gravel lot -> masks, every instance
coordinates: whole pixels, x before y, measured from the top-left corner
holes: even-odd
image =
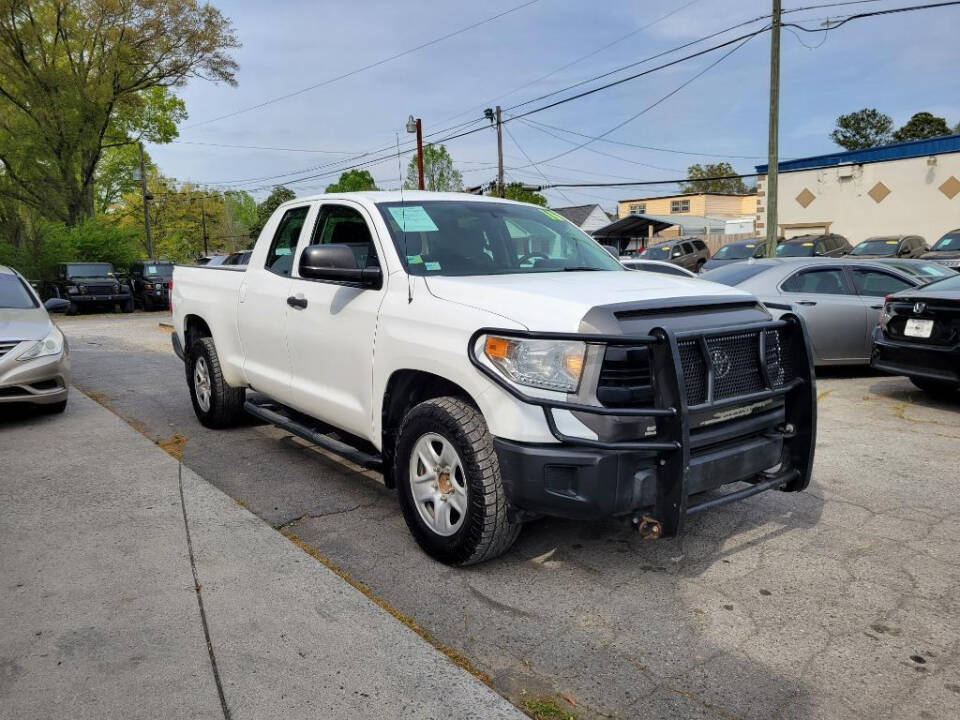
[[[513,550],[496,561],[464,570],[449,569],[424,556],[409,537],[394,496],[373,473],[359,471],[274,428],[256,425],[216,433],[201,427],[193,415],[181,365],[171,351],[163,313],[58,318],[71,343],[76,385],[173,453],[181,453],[185,464],[285,534],[295,537],[429,633],[436,643],[460,653],[502,693],[520,706],[558,707],[578,717],[739,718],[899,718],[948,719],[960,716],[960,417],[960,401],[930,398],[905,380],[859,372],[834,372],[819,380],[820,428],[813,484],[803,495],[768,493],[694,517],[682,538],[646,543],[620,522],[588,523],[548,520],[528,524]]]

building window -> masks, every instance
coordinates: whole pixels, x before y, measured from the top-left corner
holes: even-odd
[[[690,201],[687,199],[683,200],[672,200],[670,206],[671,210],[671,214],[688,213],[690,212]]]
[[[644,202],[639,204],[631,204],[629,207],[629,214],[633,215],[646,214],[646,206]]]

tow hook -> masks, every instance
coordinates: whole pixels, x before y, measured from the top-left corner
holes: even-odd
[[[635,515],[632,519],[632,525],[643,539],[654,540],[660,538],[662,531],[662,524],[656,519],[647,515],[639,516]]]

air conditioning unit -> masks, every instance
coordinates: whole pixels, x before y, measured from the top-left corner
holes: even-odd
[[[837,167],[837,177],[841,179],[848,179],[853,177],[854,173],[854,167],[851,165],[843,165]]]

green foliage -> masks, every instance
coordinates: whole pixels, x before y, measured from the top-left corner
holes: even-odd
[[[889,144],[892,136],[893,121],[891,117],[873,108],[866,108],[842,116],[837,118],[835,129],[830,134],[831,139],[838,145],[847,150],[855,150]]]
[[[276,186],[267,198],[257,206],[257,218],[255,223],[250,227],[249,234],[251,238],[257,238],[261,230],[278,206],[285,202],[292,200],[296,198],[296,193],[288,188],[283,186]]]
[[[462,191],[462,175],[455,167],[451,157],[444,145],[428,145],[423,148],[424,182],[426,191],[457,192]],[[405,189],[418,189],[418,170],[416,154],[408,162],[407,175],[404,185]]]
[[[945,118],[934,115],[928,112],[917,112],[903,126],[894,132],[893,139],[898,142],[936,137],[951,134],[951,130]]]
[[[507,199],[534,204],[545,207],[547,204],[547,199],[542,195],[532,190],[526,189],[522,183],[509,183],[504,186],[504,197]],[[496,195],[496,191],[491,191],[490,195]]]
[[[325,191],[329,193],[350,192],[370,190],[377,190],[375,182],[371,174],[366,170],[352,169],[341,174],[337,182],[327,186]]]
[[[688,182],[682,186],[682,191],[686,193],[736,193],[745,194],[749,191],[742,178],[733,178],[721,180],[700,180],[700,178],[712,178],[723,177],[737,174],[731,164],[726,162],[710,164],[695,164],[688,167]]]
[[[562,707],[558,702],[551,698],[547,697],[530,697],[522,700],[520,704],[521,709],[530,717],[536,720],[576,720],[577,716],[572,710]]]

